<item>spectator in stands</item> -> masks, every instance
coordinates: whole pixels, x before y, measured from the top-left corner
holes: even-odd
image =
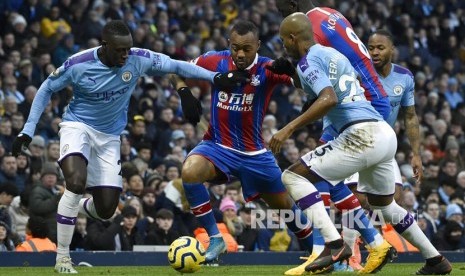
[[[83,215],[78,215],[76,222],[76,225],[71,244],[70,245],[70,250],[74,251],[78,251],[87,250],[88,246],[87,241],[87,217]]]
[[[152,225],[149,230],[147,236],[145,240],[145,244],[152,245],[169,245],[176,239],[181,236],[179,232],[172,228],[174,215],[172,212],[166,209],[162,208],[163,209],[158,210],[155,217],[155,224]]]
[[[30,216],[35,216],[42,217],[45,221],[49,229],[47,236],[51,240],[56,243],[57,239],[57,230],[56,219],[58,203],[64,191],[64,186],[57,185],[59,174],[57,163],[44,163],[41,175],[41,184],[33,187],[30,194],[29,204],[34,207],[29,210]]]
[[[16,185],[14,183],[4,181],[6,182],[0,182],[0,195],[0,221],[2,221],[7,225],[10,230],[12,226],[12,220],[9,214],[9,209],[14,197],[18,196],[18,189]]]
[[[31,216],[28,221],[26,229],[26,232],[28,236],[25,241],[16,247],[16,251],[21,252],[45,252],[43,251],[52,252],[56,252],[56,244],[49,239],[49,235],[48,233],[50,230],[47,223],[44,218],[36,216]]]
[[[24,59],[22,60],[21,60],[18,67],[19,71],[19,74],[17,78],[18,83],[17,87],[18,91],[24,93],[24,92],[26,88],[27,87],[31,85],[37,85],[37,84],[33,79],[32,75],[33,69],[33,65],[30,59]]]
[[[10,236],[10,229],[8,225],[4,222],[0,220],[0,252],[11,251],[15,251],[15,248],[14,243]]]
[[[243,229],[243,225],[238,216],[237,215],[237,208],[234,201],[230,198],[226,196],[222,199],[219,210],[222,212],[223,216],[222,220],[227,227],[229,232],[235,239],[241,234]]]
[[[22,191],[25,186],[25,184],[24,179],[21,179],[17,174],[17,162],[15,157],[8,154],[4,155],[1,159],[0,166],[0,183],[5,183],[10,182],[17,186],[17,189]]]
[[[2,117],[0,123],[0,141],[7,152],[11,152],[11,149],[13,141],[11,138],[12,136],[12,126],[11,119],[8,117]]]
[[[15,76],[7,76],[3,78],[3,90],[5,97],[12,96],[15,98],[17,104],[21,104],[25,99],[23,95],[19,90],[18,92],[18,82]]]
[[[139,174],[134,174],[128,177],[128,188],[127,195],[130,196],[134,196],[141,197],[144,186],[143,179],[141,175]]]
[[[19,196],[14,197],[9,209],[9,213],[11,220],[11,230],[18,236],[19,240],[24,241],[26,237],[26,227],[29,217],[29,202],[30,190],[29,188],[22,191]]]
[[[239,245],[244,245],[244,251],[255,251],[257,246],[258,233],[258,229],[255,227],[252,228],[252,216],[251,214],[252,210],[256,210],[256,206],[253,202],[249,202],[244,205],[239,211],[240,217],[243,223],[243,230],[241,234],[237,237],[237,241]]]

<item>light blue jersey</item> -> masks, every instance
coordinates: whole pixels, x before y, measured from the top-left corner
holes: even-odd
[[[73,97],[63,116],[63,121],[81,122],[103,133],[115,135],[120,135],[126,126],[128,106],[131,94],[136,86],[139,78],[144,75],[159,76],[169,73],[175,73],[187,78],[195,78],[212,81],[216,73],[207,70],[187,62],[174,60],[165,55],[144,49],[131,48],[125,65],[121,67],[109,67],[103,64],[98,58],[97,51],[100,47],[96,47],[76,54],[71,57],[61,66],[54,71],[41,85],[33,102],[30,114],[22,132],[32,137],[39,119],[50,99],[51,94],[59,91],[69,85],[73,87]]]
[[[358,121],[377,120],[384,120],[381,116],[364,96],[364,91],[361,87],[357,79],[356,72],[347,58],[336,50],[332,48],[317,44],[312,46],[306,56],[301,59],[298,65],[298,73],[303,89],[308,95],[309,100],[315,99],[324,88],[332,86],[338,98],[338,104],[325,115],[327,120],[339,133],[346,126],[354,123]]]
[[[385,79],[383,76],[379,75],[379,78],[387,94],[390,101],[391,107],[391,112],[386,122],[393,127],[397,119],[399,113],[400,107],[406,107],[415,105],[414,98],[414,78],[412,73],[407,69],[403,67],[396,64],[392,64],[391,71]]]

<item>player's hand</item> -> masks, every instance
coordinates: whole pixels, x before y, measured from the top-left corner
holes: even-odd
[[[296,70],[293,64],[287,59],[283,57],[281,57],[273,61],[271,65],[266,65],[265,68],[270,71],[276,74],[281,75],[285,74],[291,77],[295,75]]]
[[[23,148],[26,148],[27,149],[32,140],[32,139],[29,135],[22,133],[20,133],[15,139],[13,142],[12,147],[12,155],[16,157],[21,154],[22,154],[23,150]]]
[[[272,152],[275,154],[279,153],[281,149],[282,144],[292,135],[293,131],[288,128],[290,127],[286,126],[273,135],[269,142],[269,146]]]
[[[189,122],[195,127],[200,120],[200,116],[202,115],[202,107],[200,101],[195,97],[194,97],[192,93],[188,87],[182,87],[177,90],[178,93],[181,99],[181,105],[184,116],[187,120]]]
[[[421,182],[423,175],[423,168],[421,158],[419,155],[413,155],[412,159],[411,160],[411,165],[413,169],[413,176],[416,180],[416,184],[418,185],[422,183]]]
[[[215,85],[222,88],[230,88],[237,87],[251,80],[249,78],[249,73],[246,71],[240,70],[233,70],[235,71],[231,71],[224,73],[217,73],[214,78],[213,81],[214,85]]]

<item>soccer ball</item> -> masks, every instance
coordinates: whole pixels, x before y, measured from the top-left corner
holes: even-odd
[[[168,260],[171,266],[176,270],[183,273],[192,273],[200,269],[201,265],[205,262],[205,250],[202,244],[196,239],[192,237],[186,236],[182,236],[174,241],[170,246],[168,253]]]

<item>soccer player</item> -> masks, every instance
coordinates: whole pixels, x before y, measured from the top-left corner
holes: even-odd
[[[296,12],[305,12],[313,26],[313,36],[316,43],[334,48],[346,56],[357,72],[362,86],[365,90],[365,96],[382,116],[386,120],[390,113],[391,109],[387,95],[380,82],[372,63],[366,47],[354,32],[350,23],[344,16],[334,9],[322,7],[315,7],[311,0],[276,0],[276,6],[284,17]],[[372,231],[365,220],[363,228],[353,229],[344,225],[343,230],[344,238],[353,249],[359,231],[369,247],[370,254],[363,272],[368,273],[381,269],[383,265],[394,257],[395,253],[393,247],[388,243],[381,240],[378,233]],[[342,211],[343,217],[352,214],[356,217],[363,212],[359,201],[343,183],[328,186],[324,183],[319,183],[316,187],[321,194],[326,208],[330,207],[330,200],[334,202],[336,207]],[[320,254],[324,247],[324,239],[316,228],[314,234],[314,244],[313,251],[305,263],[287,271],[285,275],[300,275],[304,273],[304,268]],[[355,256],[348,261],[352,268],[358,270],[363,269]],[[326,128],[322,138],[322,142],[328,142],[324,140],[328,135],[333,139],[333,135],[326,133],[332,128]]]
[[[63,117],[63,121],[60,125],[60,165],[63,171],[66,183],[66,189],[58,204],[57,221],[58,244],[55,270],[60,273],[76,273],[69,256],[69,248],[78,212],[97,219],[109,219],[114,213],[118,204],[122,186],[120,154],[120,135],[127,123],[127,111],[130,96],[141,75],[162,75],[168,73],[176,73],[189,78],[197,78],[211,81],[220,86],[233,86],[247,79],[241,72],[215,73],[183,61],[172,60],[168,56],[143,49],[132,48],[133,42],[130,31],[123,21],[115,20],[105,24],[102,35],[102,45],[82,52],[72,56],[49,76],[40,87],[32,105],[31,111],[26,124],[13,143],[13,154],[17,156],[30,143],[35,131],[36,125],[52,94],[72,84],[74,95]],[[91,189],[93,197],[83,200],[83,194],[86,188]]]
[[[447,274],[452,270],[450,263],[437,251],[418,226],[412,215],[392,200],[395,188],[392,162],[396,149],[397,142],[395,133],[365,97],[356,77],[356,72],[346,57],[332,48],[316,44],[313,39],[312,24],[304,13],[294,13],[284,19],[280,27],[280,35],[287,53],[294,58],[299,60],[297,71],[303,88],[310,100],[316,99],[306,111],[275,134],[270,141],[270,149],[275,153],[279,152],[282,144],[297,129],[325,116],[340,135],[335,139],[302,156],[300,160],[283,172],[282,179],[292,197],[313,223],[313,227],[320,230],[326,242],[323,252],[310,264],[306,267],[306,271],[314,271],[327,267],[335,262],[349,258],[353,254],[348,245],[344,243],[325,210],[318,192],[312,183],[326,182],[335,185],[354,173],[359,172],[358,190],[367,193],[367,199],[372,208],[380,213],[387,222],[392,224],[396,230],[413,245],[420,249],[427,262],[416,274]]]
[[[190,152],[183,165],[182,172],[183,186],[192,211],[207,232],[210,238],[210,244],[206,252],[206,262],[213,262],[226,248],[225,243],[217,227],[210,203],[208,191],[202,183],[207,182],[230,180],[233,175],[241,181],[245,200],[250,200],[259,196],[267,202],[271,209],[290,209],[299,216],[295,219],[300,221],[300,226],[295,220],[287,222],[287,227],[311,250],[312,243],[311,228],[306,219],[289,196],[281,180],[281,170],[277,165],[272,153],[265,148],[265,144],[262,134],[262,124],[265,114],[274,86],[278,84],[293,84],[290,76],[274,74],[265,68],[273,62],[268,58],[258,56],[257,51],[260,45],[258,30],[253,23],[246,21],[239,21],[230,29],[230,50],[215,52],[209,52],[194,60],[196,64],[210,70],[214,69],[223,72],[230,70],[246,70],[250,75],[251,82],[234,89],[224,90],[215,88],[212,90],[211,109],[211,117],[208,130],[199,144]],[[176,86],[180,94],[190,92],[184,83],[178,79]]]

